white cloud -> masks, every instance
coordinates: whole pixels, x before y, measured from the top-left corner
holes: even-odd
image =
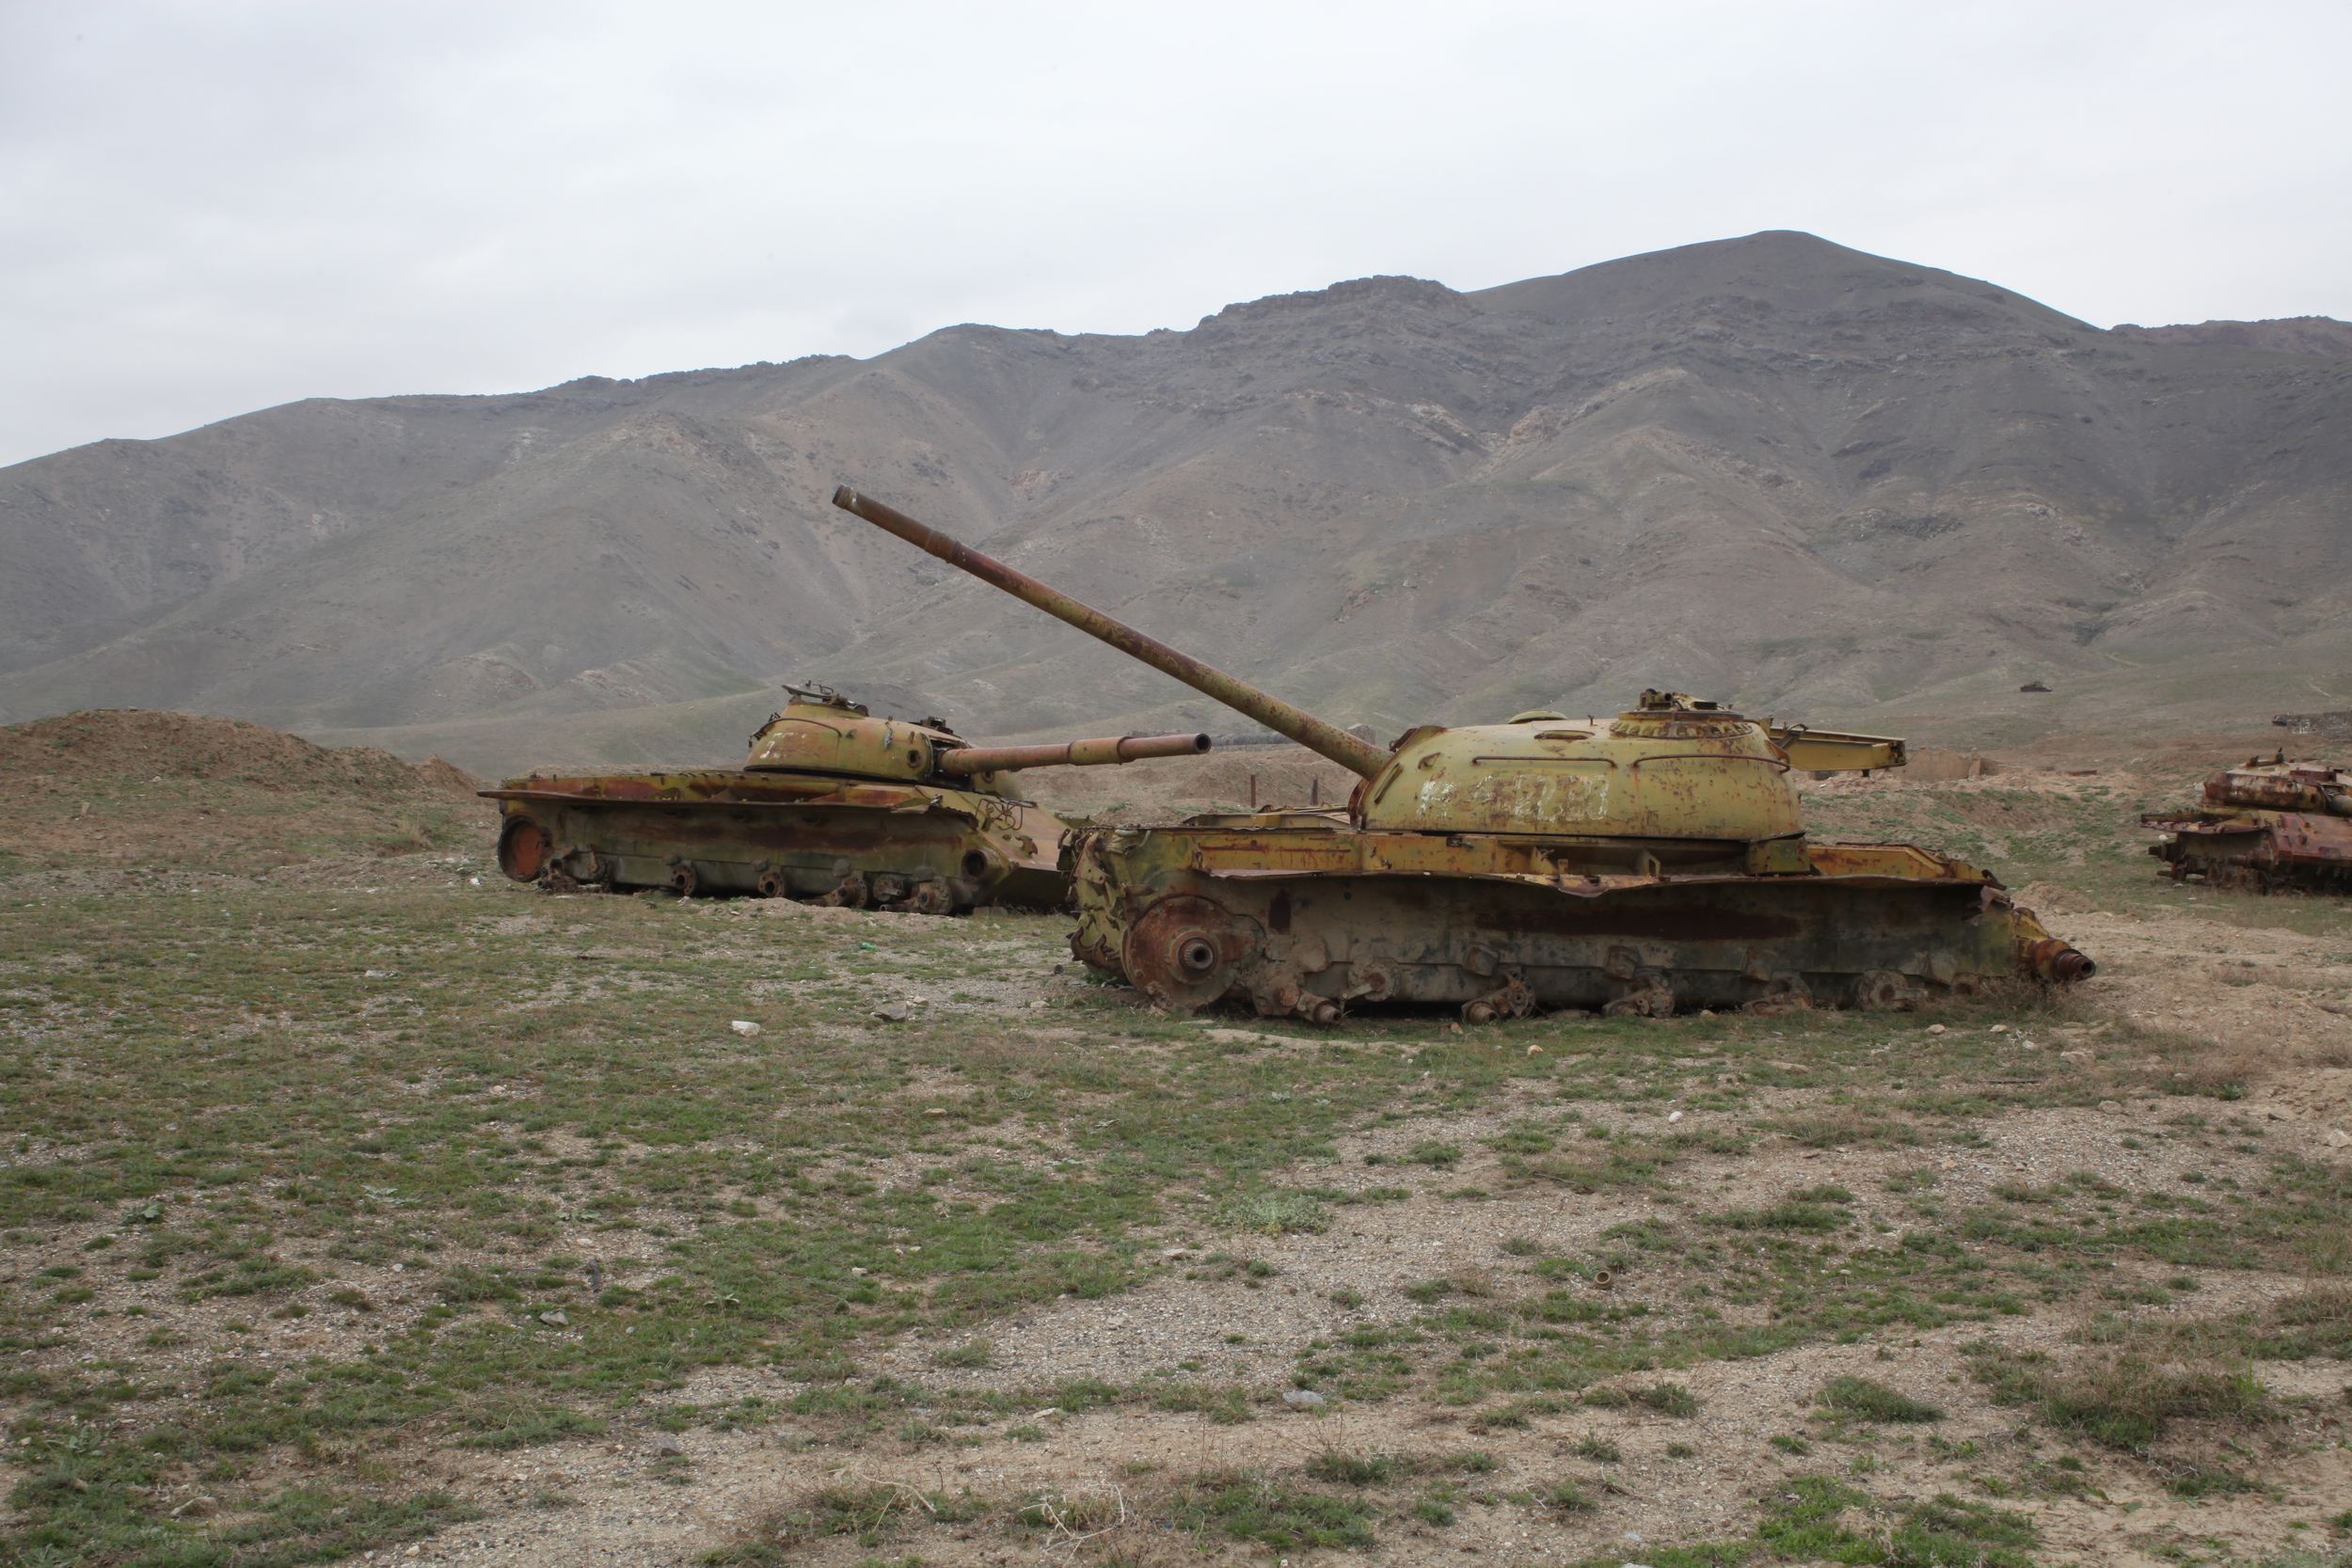
[[[826,351],[868,355],[953,321],[1123,332],[1184,325],[1232,300],[1387,271],[1477,288],[1667,245],[1780,227],[1992,278],[2097,323],[2352,312],[2344,202],[2352,112],[2337,86],[2352,13],[2333,4],[1311,5],[360,6],[204,3],[0,7],[0,462],[107,436],[154,436],[298,396],[521,389],[584,373],[629,375]]]

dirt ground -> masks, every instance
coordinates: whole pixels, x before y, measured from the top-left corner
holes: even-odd
[[[1544,1490],[1570,1478],[1606,1494],[1603,1508],[1530,1522],[1522,1509],[1466,1507],[1458,1524],[1384,1534],[1373,1561],[1422,1566],[1477,1558],[1510,1563],[1645,1561],[1652,1544],[1737,1533],[1753,1522],[1756,1490],[1819,1462],[1760,1447],[1764,1435],[1819,1430],[1812,1392],[1841,1373],[1872,1377],[1950,1409],[1942,1456],[1915,1446],[1881,1452],[1868,1490],[1892,1500],[1965,1488],[1949,1449],[2016,1447],[2017,1415],[1983,1402],[1961,1346],[1991,1338],[2008,1349],[2061,1352],[2078,1323],[2042,1313],[1994,1328],[1947,1328],[1904,1342],[1891,1367],[1874,1345],[1818,1344],[1675,1372],[1702,1407],[1694,1418],[1600,1408],[1535,1417],[1525,1429],[1471,1431],[1462,1415],[1413,1402],[1283,1412],[1237,1427],[1192,1414],[1048,1412],[963,1433],[954,1454],[845,1455],[792,1430],[686,1437],[693,1484],[660,1485],[659,1437],[550,1445],[521,1465],[488,1461],[434,1473],[513,1503],[538,1488],[562,1487],[579,1506],[551,1513],[516,1507],[421,1547],[421,1558],[457,1562],[681,1565],[814,1489],[846,1481],[941,1492],[1050,1492],[1111,1499],[1150,1492],[1158,1471],[1296,1467],[1322,1452],[1417,1454],[1476,1447],[1495,1458],[1494,1491]],[[1078,1373],[1117,1380],[1143,1367],[1215,1361],[1243,1379],[1278,1381],[1306,1342],[1411,1312],[1403,1285],[1453,1270],[1517,1271],[1502,1241],[1532,1237],[1547,1254],[1591,1250],[1599,1230],[1652,1210],[1647,1198],[1502,1193],[1470,1208],[1423,1196],[1382,1209],[1375,1223],[1257,1243],[1284,1283],[1271,1291],[1188,1279],[1177,1257],[1145,1288],[1101,1300],[1058,1302],[981,1328],[998,1365],[983,1374],[938,1368],[939,1344],[914,1338],[870,1359],[865,1370],[930,1386],[1036,1387]],[[2345,1159],[2352,1078],[2352,1019],[2323,1008],[2352,986],[2352,953],[2328,953],[2327,942],[2180,915],[2081,914],[2050,916],[2053,929],[2101,958],[2088,1016],[2145,1015],[2252,1059],[2254,1113],[2279,1125],[2261,1154],[2210,1158],[2207,1172],[2251,1180],[2281,1148],[2315,1160]],[[2352,1449],[2344,1444],[2352,1367],[2323,1361],[2259,1364],[2252,1371],[2278,1391],[2311,1401],[2307,1451],[2265,1470],[2270,1495],[2186,1500],[2144,1477],[2102,1476],[2103,1497],[2022,1500],[2042,1532],[2040,1560],[2140,1568],[2180,1561],[2178,1537],[2216,1543],[2230,1560],[2249,1560],[2297,1537],[2289,1523],[2338,1513],[2352,1501]],[[1984,1148],[1941,1157],[1945,1191],[1955,1204],[1999,1180],[2041,1181],[2089,1165],[2132,1186],[2164,1180],[2180,1160],[2171,1150],[2121,1147],[2166,1108],[2145,1099],[2101,1109],[2012,1114],[1990,1127]],[[1876,1192],[1914,1151],[1814,1151],[1788,1145],[1706,1161],[1688,1181],[1724,1206],[1753,1205],[1808,1179]],[[1023,1549],[952,1527],[917,1528],[892,1546],[931,1563],[1066,1562],[1114,1543],[1041,1542]],[[1434,1135],[1473,1146],[1530,1108],[1506,1103],[1478,1117],[1383,1129],[1345,1140],[1336,1168],[1359,1172],[1363,1154]],[[2293,1274],[2197,1270],[2200,1312],[2253,1308],[2308,1285]],[[792,1390],[755,1371],[733,1369],[688,1381],[669,1398],[703,1406]],[[874,1560],[871,1550],[846,1540],[800,1547],[793,1560],[843,1565]],[[1629,1278],[1611,1293],[1617,1302],[1668,1299],[1678,1283],[1670,1274]],[[1623,1462],[1601,1465],[1575,1455],[1573,1444],[1598,1432],[1621,1447]],[[1468,1185],[1494,1182],[1493,1160],[1470,1160],[1454,1173]],[[2260,966],[2251,985],[2214,972],[2223,962]],[[1232,1238],[1198,1233],[1186,1252],[1195,1259]],[[2038,1044],[2054,1053],[2088,1031],[2078,1024]],[[1360,1307],[1335,1307],[1337,1289],[1362,1292]],[[1695,1458],[1668,1457],[1669,1441],[1697,1449]],[[1343,1564],[1359,1554],[1325,1551],[1314,1560]],[[1114,1528],[1122,1551],[1150,1545]],[[2150,1279],[2184,1271],[2147,1264]]]
[[[824,1418],[672,1431],[662,1412],[781,1403],[815,1386],[755,1365],[700,1368],[601,1432],[489,1453],[412,1441],[393,1450],[399,1479],[467,1498],[482,1514],[367,1560],[624,1568],[723,1560],[850,1564],[1248,1560],[1409,1565],[1677,1562],[1677,1544],[1734,1541],[1828,1464],[1886,1511],[1957,1493],[2031,1518],[2030,1561],[2119,1565],[2268,1560],[2338,1541],[2327,1520],[2352,1505],[2352,1365],[2325,1355],[2243,1368],[2283,1403],[2258,1449],[2233,1448],[2255,1482],[2219,1495],[2185,1495],[2157,1468],[2036,1432],[1977,1374],[1989,1352],[2068,1358],[2100,1313],[2139,1323],[2264,1313],[2348,1265],[2213,1267],[2122,1258],[2104,1295],[1909,1333],[1899,1328],[1602,1379],[1631,1396],[1668,1379],[1689,1392],[1694,1414],[1592,1398],[1531,1402],[1515,1415],[1422,1396],[1293,1404],[1277,1397],[1317,1347],[1397,1330],[1427,1308],[1422,1282],[1447,1278],[1457,1299],[1517,1299],[1562,1279],[1529,1260],[1599,1257],[1612,1227],[1762,1208],[1810,1183],[1851,1193],[1855,1255],[1820,1261],[1823,1290],[1929,1224],[1896,1196],[1925,1179],[1952,1211],[2094,1170],[2122,1189],[2259,1189],[2282,1155],[2322,1166],[2352,1161],[2352,905],[2168,892],[2106,846],[2058,843],[2071,810],[2104,811],[2193,778],[2202,752],[1922,787],[1842,781],[1812,792],[1824,810],[1936,810],[2042,873],[2021,896],[2100,967],[2066,1007],[1986,1023],[2016,1073],[2098,1066],[2118,1086],[2104,1101],[1979,1108],[1965,1138],[1928,1147],[1728,1135],[1836,1101],[1820,1085],[1760,1088],[1736,1110],[1704,1102],[1721,1062],[1692,1058],[1675,1097],[1636,1114],[1616,1091],[1578,1099],[1518,1081],[1468,1111],[1432,1106],[1355,1126],[1276,1182],[1337,1195],[1328,1229],[1253,1235],[1182,1202],[1151,1232],[1149,1277],[1115,1293],[1047,1299],[952,1334],[905,1333],[862,1349],[854,1376],[925,1391],[1018,1394],[1089,1378],[1116,1386],[1173,1367],[1262,1393],[1243,1418],[1129,1402],[956,1418],[949,1440],[843,1442]],[[455,770],[320,750],[262,730],[166,716],[76,715],[0,732],[10,901],[177,896],[232,887],[445,893],[452,926],[497,920],[549,941],[570,930],[562,901],[526,897],[485,873],[490,816]],[[1485,1457],[1417,1514],[1396,1486],[1375,1549],[1275,1548],[1169,1528],[1172,1492],[1202,1473],[1293,1474],[1332,1454],[1434,1476],[1469,1451]],[[1533,1117],[1619,1123],[1638,1114],[1726,1142],[1690,1155],[1667,1185],[1584,1191],[1516,1177],[1500,1147]],[[768,1522],[831,1486],[916,1497],[886,1526],[742,1556]],[[919,918],[739,904],[693,915],[752,948],[788,929],[817,941],[882,940]],[[1155,785],[1163,804],[1300,789],[1312,766],[1235,753]],[[1838,1376],[1867,1378],[1944,1411],[1932,1427],[1839,1428],[1815,1396]],[[1077,981],[1022,958],[954,1002],[977,1019],[1025,1020]],[[1569,1285],[1595,1305],[1665,1313],[1689,1307],[1688,1281],[1664,1259]],[[245,1357],[335,1354],[367,1324],[321,1319],[262,1324]],[[1246,1019],[1214,1019],[1204,1039],[1308,1060],[1326,1043]],[[1044,1498],[1048,1523],[1015,1531],[924,1498]],[[2172,1080],[2230,1082],[2209,1136],[2183,1133]],[[1132,815],[1154,804],[1109,769],[1063,794],[1067,804]],[[1032,1029],[1035,1049],[1078,1053],[1156,1050],[1098,1037],[1083,1022]],[[387,1304],[414,1295],[396,1262],[349,1267],[341,1277]],[[1075,1155],[1066,1129],[1014,1124],[1040,1170]],[[74,1255],[74,1235],[8,1248],[11,1279]],[[2088,1466],[2076,1490],[2020,1487],[2063,1448]],[[1895,1015],[1874,1023],[1890,1060],[1926,1043],[1923,1022]],[[606,1258],[651,1238],[588,1234],[584,1225],[549,1248]],[[1436,1141],[1465,1152],[1399,1188],[1414,1150]],[[917,1180],[913,1156],[866,1167],[867,1180]],[[300,1474],[299,1457],[273,1450],[247,1481]],[[989,922],[926,922],[982,950]],[[129,1322],[119,1338],[72,1354],[135,1356]],[[1730,1325],[1767,1323],[1764,1307],[1725,1307]],[[1566,1483],[1592,1506],[1538,1506]],[[187,1485],[198,1516],[232,1506]],[[941,989],[877,979],[875,996]],[[1265,1265],[1260,1275],[1218,1264],[1237,1255]],[[789,1006],[795,981],[755,994]]]

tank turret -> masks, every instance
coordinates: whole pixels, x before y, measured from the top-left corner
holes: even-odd
[[[1597,837],[1692,841],[1718,858],[1756,842],[1803,834],[1803,811],[1788,775],[1794,766],[1820,770],[1901,766],[1901,740],[1768,725],[1677,692],[1645,690],[1636,708],[1607,720],[1576,722],[1548,709],[1522,713],[1503,724],[1416,727],[1386,751],[1142,633],[844,485],[834,503],[1253,718],[1363,778],[1349,808],[1356,821],[1369,829],[1455,832],[1570,832]]]
[[[787,686],[791,701],[752,736],[745,769],[754,772],[807,772],[878,780],[914,782],[944,777],[962,781],[966,786],[1002,793],[1002,784],[992,775],[1041,767],[1117,765],[1136,760],[1203,753],[1212,748],[1207,734],[1121,736],[1021,747],[976,748],[955,735],[943,719],[928,718],[914,721],[872,716],[868,708],[824,686]]]

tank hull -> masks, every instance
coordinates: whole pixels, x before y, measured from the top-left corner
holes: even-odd
[[[1066,901],[1069,880],[1057,866],[1066,824],[1037,805],[976,791],[768,771],[714,771],[518,779],[484,793],[501,802],[500,868],[516,880],[540,882],[551,890],[669,888],[686,894],[785,896],[824,903],[945,914],[986,905],[1051,908]]]
[[[2150,847],[2150,853],[2168,863],[2174,882],[2196,879],[2217,888],[2257,892],[2303,891],[2341,894],[2352,888],[2352,821],[2336,816],[2243,809],[2179,815],[2152,814],[2142,817],[2143,826],[2173,836]]]
[[[1890,1008],[1978,992],[2015,976],[2070,980],[2090,974],[2092,965],[2010,902],[1990,874],[1909,845],[1724,845],[1717,858],[1669,864],[1642,846],[1365,832],[1338,821],[1253,829],[1222,824],[1083,832],[1073,836],[1078,958],[1124,977],[1157,1004],[1182,1012],[1233,999],[1263,1014],[1327,1021],[1360,1002],[1454,1005],[1473,1022],[1549,1007],[1658,1016],[1703,1008],[1770,1010],[1809,1005]]]

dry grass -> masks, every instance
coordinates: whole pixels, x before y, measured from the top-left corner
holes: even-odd
[[[2180,1422],[2243,1429],[2270,1423],[2280,1416],[2269,1392],[2248,1368],[2249,1326],[2239,1320],[2197,1320],[2185,1323],[2135,1322],[2113,1329],[2113,1338],[2061,1364],[2038,1353],[2010,1354],[1984,1346],[1979,1355],[1977,1376],[1993,1386],[1995,1403],[2035,1403],[2049,1423],[2121,1450],[2145,1455]]]

